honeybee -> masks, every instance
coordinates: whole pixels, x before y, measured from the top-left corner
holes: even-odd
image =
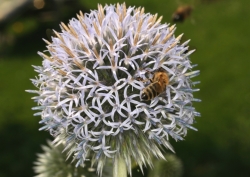
[[[183,22],[186,18],[190,16],[193,9],[194,8],[189,5],[185,5],[183,6],[179,6],[175,12],[173,13],[172,17],[172,21],[175,22]]]
[[[154,98],[165,91],[167,86],[169,83],[169,77],[167,73],[164,69],[160,68],[154,74],[152,78],[153,79],[149,79],[151,83],[152,84],[150,84],[142,90],[141,97],[142,100],[150,100]]]

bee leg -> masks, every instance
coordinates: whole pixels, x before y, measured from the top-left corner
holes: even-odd
[[[149,80],[151,81],[151,79],[145,79],[146,80],[142,80],[142,82],[147,82]]]
[[[151,81],[151,79],[144,79],[144,81],[141,77],[137,77],[135,78],[137,81],[146,82],[149,80]]]

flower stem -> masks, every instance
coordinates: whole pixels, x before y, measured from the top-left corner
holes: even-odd
[[[117,158],[115,158],[115,160],[113,168],[113,177],[127,177],[127,173],[126,164],[123,158],[119,157]]]

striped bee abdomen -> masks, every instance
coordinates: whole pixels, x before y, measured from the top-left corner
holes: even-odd
[[[152,83],[145,88],[143,90],[141,95],[141,99],[144,100],[149,100],[154,98],[159,95],[162,91],[161,86],[159,83],[160,82],[156,82]]]

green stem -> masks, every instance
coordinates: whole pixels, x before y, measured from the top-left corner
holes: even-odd
[[[119,157],[117,158],[115,158],[115,160],[113,168],[113,177],[127,177],[127,173],[126,164],[123,158]]]

